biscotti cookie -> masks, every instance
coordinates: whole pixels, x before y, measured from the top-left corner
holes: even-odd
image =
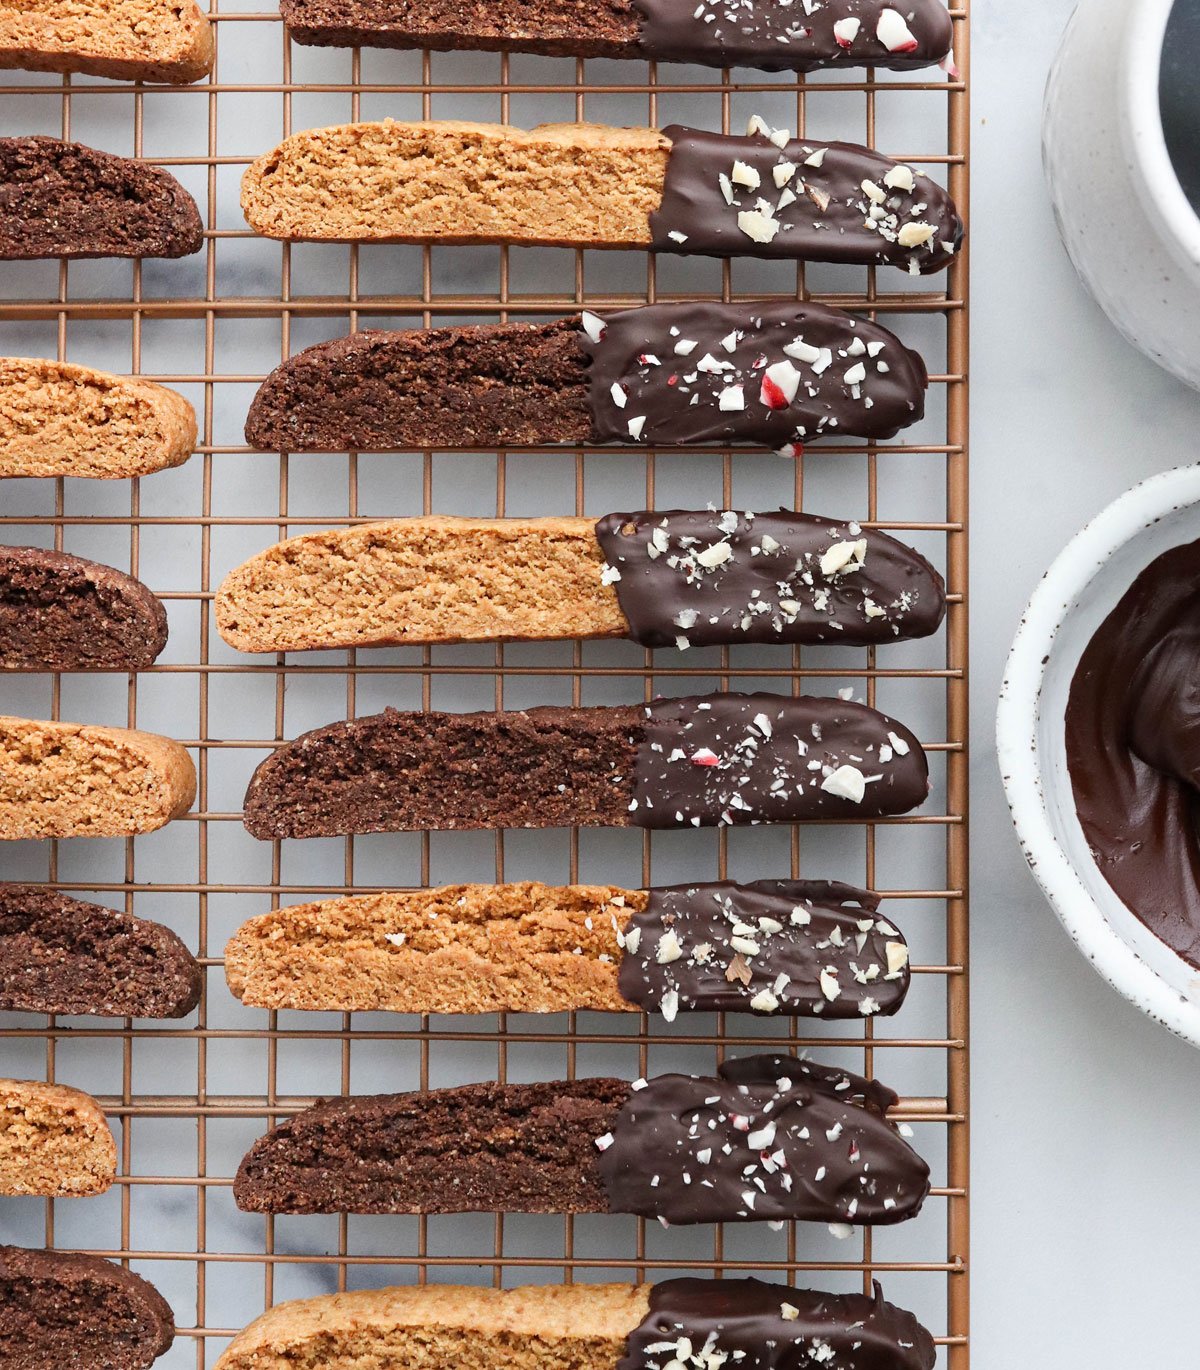
[[[455,122],[401,123],[390,121],[334,126],[296,134],[252,164],[242,180],[242,208],[253,230],[266,236],[288,240],[538,244],[597,248],[640,247],[657,251],[716,256],[752,256],[900,266],[917,275],[946,268],[962,237],[962,225],[950,196],[936,182],[863,146],[789,139],[783,130],[737,137],[672,126],[662,131],[581,124],[545,125],[528,132],[504,126]]]
[[[897,1012],[910,982],[908,947],[899,931],[878,913],[879,899],[867,891],[823,881],[760,881],[741,885],[726,881],[628,891],[605,886],[471,885],[359,896],[283,908],[253,918],[239,928],[225,949],[225,971],[232,994],[251,1007],[349,1012],[387,1010],[412,1014],[656,1010],[671,1022],[681,1010],[809,1014],[841,1019]]]
[[[0,1363],[8,1370],[145,1370],[173,1344],[174,1315],[163,1297],[149,1282],[130,1271],[98,1257],[79,1253],[0,1246]]]
[[[0,670],[29,671],[137,671],[151,666],[166,644],[168,629],[165,607],[140,581],[110,567],[52,550],[29,547],[0,547]]]
[[[911,1314],[886,1302],[877,1283],[873,1294],[830,1294],[747,1279],[716,1280],[684,1278],[647,1286],[611,1285],[534,1286],[505,1289],[437,1285],[348,1292],[276,1305],[239,1334],[218,1361],[216,1370],[326,1370],[333,1366],[385,1367],[424,1364],[468,1370],[665,1370],[669,1364],[696,1370],[733,1363],[749,1370],[805,1370],[825,1364],[837,1370],[932,1370],[937,1356],[931,1335]]]
[[[195,798],[196,774],[189,754],[179,743],[156,735],[133,730],[0,716],[0,840],[88,837],[127,837],[156,830],[189,811]]]
[[[824,437],[887,439],[923,417],[928,376],[921,358],[881,326],[824,306],[792,302],[667,304],[539,323],[512,323],[393,332],[367,331],[313,346],[282,364],[267,378],[252,403],[245,429],[249,445],[270,450],[390,450],[398,448],[611,443],[677,446],[699,443],[766,446],[794,456],[805,442]]]
[[[102,1110],[88,1094],[61,1085],[0,1079],[0,1195],[30,1195],[48,1197],[81,1197],[104,1193],[115,1179],[117,1159],[116,1145]]]
[[[84,366],[36,358],[0,358],[0,477],[60,477],[110,479],[138,477],[183,464],[193,453],[197,436],[196,414],[190,403],[176,392],[139,378],[113,375]]]
[[[82,73],[124,80],[186,85],[200,79],[211,69],[214,52],[212,29],[207,18],[192,0],[92,0],[84,6],[64,0],[52,0],[36,7],[6,6],[0,13],[0,69]]]
[[[0,883],[0,1010],[148,1018],[181,1018],[199,1002],[202,984],[201,968],[179,938],[165,926],[121,912],[75,899],[42,886]]]
[[[221,636],[238,650],[256,652],[509,639],[628,637],[643,645],[687,647],[745,643],[820,643],[867,645],[929,635],[937,630],[945,613],[944,585],[936,570],[914,550],[879,531],[790,511],[761,514],[708,511],[637,511],[602,518],[462,519],[430,516],[312,533],[276,545],[230,573],[219,588],[214,607]]]
[[[775,0],[741,0],[736,6],[704,0],[597,0],[583,5],[570,0],[527,0],[500,10],[448,0],[281,0],[281,9],[293,40],[311,45],[527,52],[555,56],[624,58],[806,72],[825,66],[869,66],[908,71],[948,62],[954,31],[944,0],[908,0],[899,10],[881,0],[829,0],[821,5],[787,6]]]
[[[57,257],[181,257],[198,251],[202,245],[203,227],[195,201],[169,172],[145,163],[47,136],[0,138],[0,199],[5,209],[0,218],[0,261]]]
[[[917,1214],[929,1189],[929,1169],[887,1118],[898,1097],[877,1082],[792,1057],[762,1055],[725,1062],[715,1078],[668,1074],[632,1085],[612,1078],[529,1084],[488,1084],[323,1102],[290,1118],[256,1142],[239,1167],[233,1190],[239,1209],[275,1213],[615,1212],[660,1218],[670,1223],[797,1219],[837,1223],[892,1224]]]
[[[907,812],[922,803],[928,794],[928,767],[920,743],[903,725],[865,706],[839,699],[762,694],[716,694],[658,700],[648,705],[577,708],[550,706],[521,711],[459,714],[392,711],[318,729],[286,744],[258,766],[245,795],[244,820],[249,833],[261,839],[346,835],[387,831],[612,825],[657,828],[703,827],[832,818],[849,821]]]

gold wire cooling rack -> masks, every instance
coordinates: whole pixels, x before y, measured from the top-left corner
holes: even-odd
[[[86,1249],[129,1264],[159,1284],[174,1305],[180,1334],[162,1367],[210,1367],[232,1333],[271,1303],[297,1295],[398,1282],[596,1280],[747,1271],[837,1289],[869,1288],[874,1278],[936,1331],[940,1367],[968,1366],[967,743],[967,252],[944,278],[916,281],[899,273],[548,250],[291,247],[253,239],[240,219],[237,190],[243,165],[295,128],[372,117],[687,123],[738,131],[755,111],[810,136],[861,140],[943,176],[960,205],[968,203],[968,4],[954,8],[959,79],[816,74],[805,81],[609,62],[303,49],[290,45],[277,14],[215,9],[218,61],[208,84],[166,89],[79,78],[9,76],[0,89],[0,132],[57,134],[168,165],[198,197],[208,230],[202,255],[176,263],[57,263],[0,265],[0,352],[50,356],[143,374],[182,390],[197,406],[202,442],[188,466],[140,481],[0,483],[0,541],[57,546],[134,570],[169,603],[173,640],[160,664],[137,679],[32,676],[0,680],[0,712],[135,724],[184,739],[196,754],[200,784],[196,812],[163,832],[134,842],[12,844],[0,854],[0,877],[44,881],[172,924],[203,959],[208,983],[199,1011],[177,1025],[0,1016],[0,1073],[74,1083],[101,1097],[120,1136],[120,1180],[107,1197],[81,1201],[10,1200],[0,1212],[0,1240]],[[891,1082],[934,1170],[935,1192],[917,1221],[843,1241],[793,1225],[670,1230],[620,1217],[276,1218],[237,1214],[230,1181],[241,1153],[269,1124],[322,1094],[433,1086],[466,1080],[710,1068],[727,1049],[816,1049],[816,1053]],[[590,513],[711,501],[724,507],[793,505],[900,531],[945,570],[951,598],[946,627],[936,639],[882,650],[739,648],[680,656],[609,643],[491,646],[240,659],[213,632],[211,592],[225,570],[269,542],[307,529],[406,513]],[[799,295],[879,316],[926,355],[932,375],[928,418],[892,444],[819,445],[794,463],[763,453],[530,450],[293,456],[249,452],[240,425],[257,381],[298,347],[357,328],[545,316],[661,300]],[[665,1024],[639,1014],[469,1019],[252,1012],[231,1000],[221,970],[224,939],[244,917],[282,903],[350,891],[502,878],[642,883],[792,874],[858,880],[887,893],[921,964],[899,1018],[842,1026],[709,1015]],[[279,740],[336,717],[383,707],[517,707],[540,702],[614,702],[712,687],[854,692],[913,723],[929,743],[936,789],[921,814],[876,823],[680,834],[625,832],[441,834],[260,846],[242,833],[238,810],[249,770]]]

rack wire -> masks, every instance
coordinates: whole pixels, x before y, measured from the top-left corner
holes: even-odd
[[[184,263],[0,265],[0,350],[124,369],[177,387],[197,404],[202,441],[187,467],[134,482],[0,482],[0,538],[75,551],[140,573],[169,605],[173,639],[161,663],[138,678],[0,678],[0,712],[145,726],[186,740],[198,763],[197,810],[162,833],[130,842],[11,844],[0,852],[0,877],[37,880],[174,925],[207,967],[199,1011],[176,1025],[0,1015],[0,1074],[63,1080],[100,1096],[119,1135],[120,1177],[108,1197],[84,1201],[9,1200],[0,1211],[0,1239],[86,1249],[129,1264],[162,1287],[176,1310],[178,1338],[162,1367],[211,1367],[231,1334],[273,1301],[327,1290],[430,1280],[507,1284],[751,1271],[834,1289],[869,1289],[874,1278],[936,1331],[941,1367],[968,1366],[967,737],[967,252],[943,278],[915,282],[899,273],[544,250],[294,247],[258,241],[241,225],[236,188],[242,167],[293,129],[369,117],[482,117],[523,124],[568,118],[735,129],[753,111],[810,135],[862,140],[942,176],[960,205],[968,203],[968,3],[953,8],[960,78],[919,80],[874,72],[791,78],[505,56],[338,52],[292,47],[276,14],[215,7],[218,61],[208,84],[173,89],[46,75],[10,76],[0,88],[0,132],[53,132],[169,166],[197,194],[206,226],[203,254]],[[920,1219],[841,1243],[797,1225],[671,1229],[617,1217],[267,1218],[235,1213],[230,1182],[240,1154],[265,1127],[322,1094],[433,1086],[466,1080],[710,1068],[727,1050],[813,1050],[894,1084],[936,1181]],[[407,512],[582,513],[704,501],[730,507],[792,505],[901,532],[945,570],[951,607],[937,639],[880,650],[738,648],[679,655],[608,643],[418,649],[243,658],[215,635],[210,601],[223,571],[279,536]],[[540,317],[683,298],[739,299],[772,296],[816,299],[882,318],[931,361],[929,417],[894,443],[817,445],[794,463],[762,453],[516,449],[486,454],[426,452],[297,456],[250,453],[238,433],[253,387],[279,359],[314,341],[363,327]],[[910,1000],[897,1019],[842,1025],[703,1014],[668,1025],[640,1014],[468,1019],[253,1012],[233,1002],[222,977],[222,938],[251,913],[308,898],[473,879],[600,880],[627,884],[791,874],[858,880],[885,893],[920,962]],[[424,835],[256,845],[239,828],[241,790],[258,758],[307,727],[382,707],[516,707],[539,702],[612,702],[721,687],[855,693],[918,726],[932,755],[936,789],[922,813],[864,824],[693,834],[576,832]]]

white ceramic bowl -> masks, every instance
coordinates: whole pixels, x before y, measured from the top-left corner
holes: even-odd
[[[1046,175],[1062,238],[1084,284],[1127,338],[1167,370],[1200,389],[1200,349],[1196,345],[1196,319],[1200,304],[1200,220],[1183,192],[1168,153],[1158,102],[1164,35],[1175,0],[1081,0],[1069,24],[1048,81],[1044,111],[1043,148]]]
[[[1046,574],[1027,607],[1009,657],[997,718],[998,755],[1008,801],[1026,860],[1064,926],[1100,974],[1143,1011],[1186,1040],[1200,1047],[1200,974],[1155,937],[1128,910],[1101,875],[1091,855],[1076,814],[1066,762],[1064,717],[1069,688],[1082,653],[1095,631],[1144,568],[1165,550],[1200,538],[1200,465],[1172,470],[1136,486],[1113,503],[1071,541]]]

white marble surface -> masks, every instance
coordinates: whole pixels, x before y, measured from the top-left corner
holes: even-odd
[[[1068,536],[1126,487],[1154,471],[1199,460],[1200,397],[1155,368],[1120,338],[1081,288],[1055,234],[1038,158],[1042,85],[1072,0],[1011,0],[976,6],[974,26],[973,320],[973,494],[974,1274],[975,1365],[990,1370],[1024,1360],[1065,1370],[1107,1370],[1132,1363],[1176,1368],[1191,1363],[1188,1336],[1200,1194],[1194,1182],[1193,1139],[1200,1128],[1200,1055],[1142,1017],[1099,980],[1069,942],[1024,867],[1004,806],[989,729],[1007,646],[1029,592]]]

